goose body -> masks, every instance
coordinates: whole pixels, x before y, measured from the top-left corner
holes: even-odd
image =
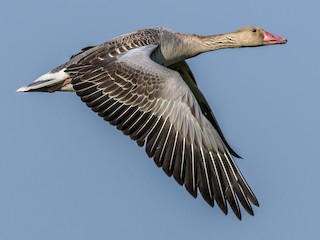
[[[187,190],[192,196],[197,197],[198,189],[206,201],[213,207],[215,201],[223,212],[227,214],[229,204],[236,216],[241,219],[239,201],[249,214],[253,215],[253,210],[251,204],[258,206],[258,201],[235,163],[233,157],[239,157],[228,144],[207,102],[197,86],[194,76],[185,60],[201,53],[225,48],[250,47],[285,43],[286,39],[271,34],[258,27],[246,27],[230,33],[207,36],[177,33],[165,28],[150,28],[123,35],[99,45],[85,48],[64,64],[43,75],[29,85],[19,88],[18,92],[40,91],[44,92],[67,91],[75,91],[84,103],[100,116],[137,142],[139,146],[145,146],[148,156],[153,158],[156,164],[164,170],[168,176],[173,176],[178,183],[185,186]]]

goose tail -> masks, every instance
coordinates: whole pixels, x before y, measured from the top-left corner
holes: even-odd
[[[51,71],[41,76],[31,83],[20,88],[15,91],[20,92],[46,92],[65,91],[74,91],[73,87],[71,83],[72,77],[71,79],[70,75],[65,72],[65,68],[62,69],[56,72]]]

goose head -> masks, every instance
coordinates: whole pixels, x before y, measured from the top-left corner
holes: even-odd
[[[266,45],[283,44],[287,43],[287,39],[270,33],[259,27],[253,26],[248,26],[250,27],[245,27],[237,30],[231,35],[240,47],[250,47]]]

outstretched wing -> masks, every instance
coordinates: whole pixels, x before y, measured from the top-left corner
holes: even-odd
[[[148,156],[153,158],[156,164],[162,167],[169,177],[173,175],[179,184],[184,185],[191,195],[196,197],[198,188],[206,201],[213,207],[215,200],[223,212],[227,213],[227,201],[240,220],[241,216],[238,199],[248,212],[253,215],[251,203],[258,205],[258,201],[249,187],[232,158],[230,152],[218,132],[203,114],[200,106],[194,95],[179,73],[156,63],[149,58],[151,54],[158,45],[148,45],[115,54],[109,54],[103,50],[94,52],[81,61],[74,65],[69,66],[65,71],[73,78],[72,83],[76,92],[87,105],[105,119],[134,140],[141,146],[145,145]]]

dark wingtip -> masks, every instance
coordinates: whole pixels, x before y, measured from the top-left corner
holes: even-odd
[[[251,202],[256,206],[259,207],[260,205],[257,199],[254,199],[256,200]]]
[[[224,204],[216,202],[218,203],[218,205],[224,214],[227,215],[228,214],[228,210],[227,205],[225,202]]]
[[[244,159],[239,155],[227,144],[227,147],[231,154],[232,155],[237,158]]]
[[[238,212],[235,212],[235,214],[240,221],[242,220],[241,212],[240,211],[236,211]]]

